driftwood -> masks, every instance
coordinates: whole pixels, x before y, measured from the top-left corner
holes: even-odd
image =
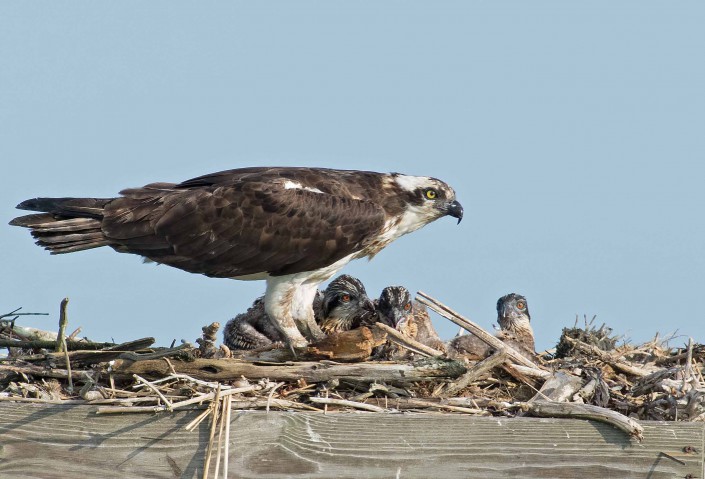
[[[0,339],[0,348],[10,347],[14,348],[31,349],[42,349],[53,350],[56,346],[56,340],[47,341],[45,340],[28,340]],[[98,350],[115,346],[115,343],[100,343],[85,341],[68,341],[67,339],[66,344],[69,351],[86,350]],[[151,338],[153,343],[155,339]]]
[[[638,367],[627,362],[621,359],[617,359],[610,354],[596,347],[571,338],[565,337],[566,340],[570,343],[578,350],[584,353],[597,357],[614,368],[622,372],[639,377],[647,376],[652,371],[648,371],[641,367]]]
[[[364,360],[370,357],[374,348],[385,343],[388,335],[376,328],[361,327],[351,330],[334,333],[308,347],[304,353],[304,358],[319,359],[325,359],[341,361],[357,361]]]
[[[383,323],[375,323],[374,328],[386,334],[389,340],[411,351],[426,357],[440,357],[444,355],[443,352],[425,345],[409,337],[405,336],[395,329]]]
[[[641,441],[643,437],[644,428],[639,423],[615,411],[603,408],[597,406],[571,403],[561,403],[549,401],[537,400],[526,404],[529,413],[538,417],[565,418],[575,418],[593,420],[606,423],[626,432],[631,436]]]
[[[538,392],[529,402],[548,400],[555,402],[560,402],[569,401],[579,391],[583,384],[583,382],[581,378],[563,371],[557,371],[546,381]]]
[[[494,368],[503,364],[508,356],[505,350],[499,350],[489,357],[477,363],[468,369],[466,373],[448,386],[442,395],[447,396],[451,396],[458,393],[485,374]]]
[[[67,343],[69,351],[66,353],[49,353],[28,355],[20,357],[22,361],[31,362],[45,361],[56,362],[64,359],[66,355],[70,358],[71,362],[77,364],[95,364],[108,361],[119,358],[123,353],[140,350],[147,348],[155,342],[154,338],[146,338],[111,346],[100,350],[90,350],[90,347],[85,350],[71,350],[71,342]],[[89,343],[89,346],[96,346],[102,343]],[[0,347],[4,342],[0,339]]]
[[[255,363],[234,359],[220,359],[216,360],[198,359],[187,362],[173,359],[170,363],[160,360],[133,361],[117,359],[114,363],[111,371],[117,375],[129,375],[136,374],[147,377],[161,377],[171,373],[171,366],[178,372],[200,379],[210,381],[228,381],[242,376],[252,379],[267,378],[278,381],[296,381],[302,379],[308,382],[321,382],[336,379],[368,382],[381,381],[405,384],[421,381],[429,381],[447,378],[454,379],[466,372],[466,368],[461,362],[432,358],[428,358],[408,364],[374,362],[343,364],[325,361],[315,362],[275,363]]]

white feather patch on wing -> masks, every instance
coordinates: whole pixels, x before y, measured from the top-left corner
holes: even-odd
[[[287,189],[301,189],[312,192],[321,194],[324,192],[316,188],[308,187],[304,186],[300,183],[289,180],[286,180],[284,184],[284,188]]]

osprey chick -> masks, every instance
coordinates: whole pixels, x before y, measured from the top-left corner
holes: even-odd
[[[501,329],[497,334],[498,338],[531,360],[535,354],[534,334],[530,322],[531,318],[528,309],[528,305],[525,297],[515,293],[511,293],[499,298],[497,303],[498,323]],[[493,353],[489,346],[472,333],[454,337],[448,344],[448,349],[457,354],[473,359],[483,359]]]
[[[316,320],[326,334],[335,331],[340,331],[358,327],[363,319],[374,314],[374,306],[367,296],[364,286],[358,279],[347,275],[341,275],[330,283],[324,292],[319,292],[314,301],[314,309]],[[246,312],[238,315],[226,324],[223,331],[225,345],[232,349],[258,349],[277,342],[286,342],[285,338],[268,316],[264,307],[264,297],[259,297]]]
[[[19,203],[18,208],[41,213],[15,218],[10,224],[30,228],[39,245],[58,255],[107,245],[119,252],[137,254],[155,262],[206,276],[247,280],[264,279],[267,283],[263,307],[292,347],[303,347],[311,339],[321,338],[323,334],[314,319],[312,304],[319,284],[329,279],[353,259],[373,256],[394,240],[444,216],[462,219],[463,209],[450,186],[435,178],[363,171],[284,167],[251,167],[210,174],[179,183],[157,183],[121,191],[117,198],[36,198]]]
[[[377,311],[377,321],[385,324],[395,329],[404,335],[413,339],[416,339],[418,327],[414,320],[413,307],[409,291],[405,287],[399,286],[390,286],[384,288],[375,306]],[[372,356],[385,359],[400,359],[407,356],[408,351],[392,343],[388,342],[375,350]]]

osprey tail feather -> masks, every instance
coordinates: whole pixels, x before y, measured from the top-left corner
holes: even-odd
[[[111,244],[101,230],[101,222],[105,205],[113,199],[81,198],[34,198],[20,203],[16,208],[26,210],[42,212],[38,214],[34,214],[18,217],[11,221],[9,225],[20,226],[29,228],[38,245],[42,246],[53,254],[61,254],[90,249]]]

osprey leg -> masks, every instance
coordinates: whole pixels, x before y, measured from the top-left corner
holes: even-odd
[[[294,293],[294,299],[292,302],[292,309],[291,314],[300,332],[310,341],[319,341],[325,338],[326,334],[322,331],[315,319],[315,314],[313,308],[313,304],[317,291],[318,281],[314,282],[304,281],[301,285],[297,287]]]
[[[300,332],[292,315],[292,304],[298,284],[283,279],[283,277],[271,277],[267,279],[267,288],[265,294],[265,310],[270,319],[287,339],[288,345],[293,348],[302,348],[307,346],[308,342]]]

